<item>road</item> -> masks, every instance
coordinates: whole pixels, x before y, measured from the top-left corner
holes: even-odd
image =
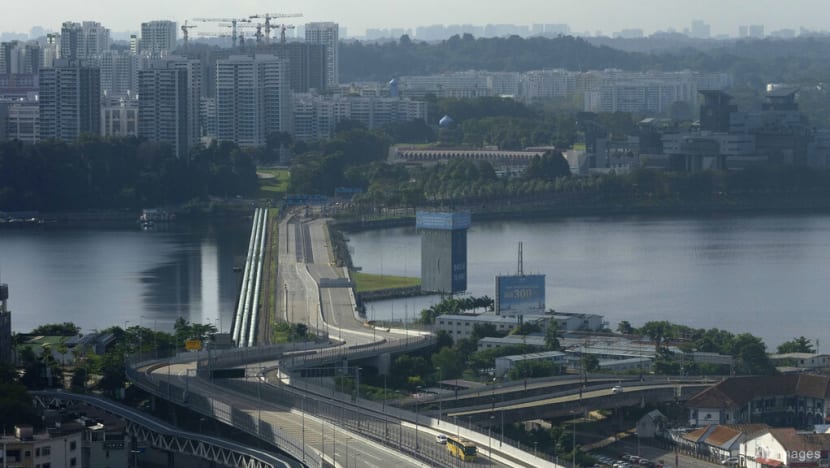
[[[259,427],[268,424],[285,435],[301,442],[306,449],[324,453],[328,462],[340,467],[365,466],[378,468],[387,466],[406,467],[424,467],[424,464],[375,442],[365,439],[360,435],[333,425],[327,421],[281,406],[277,402],[267,398],[267,385],[262,383],[256,376],[252,375],[243,380],[241,385],[232,378],[225,381],[218,380],[214,383],[204,379],[195,377],[195,363],[182,363],[155,368],[152,373],[154,379],[168,380],[175,385],[186,389],[188,393],[215,398],[214,411],[219,413],[236,410],[244,414]],[[421,434],[420,440],[425,445],[429,440],[426,434]],[[404,430],[403,435],[411,434],[414,438],[414,431]]]

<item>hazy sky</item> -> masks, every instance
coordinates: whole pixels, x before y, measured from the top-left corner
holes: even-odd
[[[400,27],[413,28],[420,25],[509,23],[520,24],[545,23],[568,23],[573,31],[593,33],[600,30],[607,34],[626,28],[642,28],[647,34],[672,27],[681,32],[694,19],[702,19],[712,25],[712,34],[736,35],[739,24],[764,24],[767,32],[784,28],[830,29],[830,0],[508,0],[292,0],[274,1],[252,0],[85,0],[77,1],[55,0],[1,0],[0,5],[0,32],[27,32],[35,24],[57,31],[63,21],[95,20],[114,31],[137,31],[141,22],[156,19],[170,19],[180,22],[190,18],[207,16],[242,17],[258,13],[304,13],[304,18],[294,19],[294,24],[310,21],[335,21],[348,28],[349,35],[362,35],[366,28]]]

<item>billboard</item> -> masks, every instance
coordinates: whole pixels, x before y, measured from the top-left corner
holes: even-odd
[[[496,296],[495,305],[497,314],[506,314],[545,313],[545,275],[524,275],[520,276],[496,276]]]

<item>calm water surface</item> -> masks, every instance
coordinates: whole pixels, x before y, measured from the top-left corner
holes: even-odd
[[[830,215],[802,216],[757,216],[657,219],[641,218],[605,219],[591,218],[536,222],[509,221],[474,223],[468,234],[468,286],[470,294],[494,296],[494,275],[516,273],[518,241],[524,242],[524,272],[546,274],[546,305],[559,311],[602,314],[614,329],[619,321],[627,320],[637,327],[650,320],[666,320],[701,328],[715,327],[735,332],[748,332],[763,337],[770,348],[799,335],[830,343],[830,314],[827,307],[830,290]],[[355,264],[367,272],[411,276],[420,275],[420,240],[413,227],[348,234]],[[380,301],[369,307],[370,318],[413,319],[421,308],[437,300],[433,297],[396,301]]]
[[[9,283],[13,330],[26,333],[40,324],[69,321],[78,325],[86,332],[115,325],[128,326],[140,325],[161,330],[171,330],[175,319],[181,316],[192,322],[213,323],[227,331],[231,323],[238,291],[239,274],[233,272],[233,267],[247,247],[250,222],[242,221],[228,225],[176,225],[165,231],[142,231],[134,228],[116,229],[0,228],[0,282]]]

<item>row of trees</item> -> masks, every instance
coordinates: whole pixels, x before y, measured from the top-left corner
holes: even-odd
[[[179,203],[215,196],[249,195],[256,191],[256,171],[253,153],[242,150],[232,143],[213,144],[208,147],[194,147],[187,158],[176,158],[170,145],[152,142],[137,138],[105,138],[86,135],[73,143],[46,141],[32,145],[14,141],[0,142],[0,211],[36,210],[53,211],[69,210],[137,208]]]
[[[639,328],[632,327],[628,321],[621,321],[617,329],[620,333],[648,336],[655,345],[657,356],[655,367],[657,372],[666,374],[685,373],[722,373],[724,369],[709,366],[683,362],[668,350],[668,343],[676,344],[679,349],[685,352],[697,351],[715,353],[733,356],[735,363],[733,371],[740,374],[775,374],[775,368],[768,356],[766,346],[762,339],[748,333],[734,334],[728,331],[715,328],[709,329],[697,329],[664,321],[649,321]]]

